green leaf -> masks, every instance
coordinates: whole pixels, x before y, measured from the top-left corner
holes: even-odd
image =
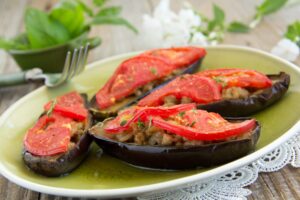
[[[93,19],[92,24],[107,24],[118,25],[122,25],[128,28],[133,31],[133,32],[138,33],[138,30],[126,20],[120,17],[112,16],[97,16]]]
[[[100,16],[115,16],[119,15],[122,9],[120,6],[114,6],[110,7],[107,7],[103,9],[102,9],[95,15]]]
[[[12,39],[7,39],[0,37],[0,49],[9,50],[14,49],[21,50],[30,48],[28,46],[28,45],[22,43]]]
[[[94,16],[93,10],[89,7],[83,2],[80,0],[76,0],[77,2],[85,12],[87,14],[91,17]]]
[[[295,22],[289,25],[285,34],[285,37],[297,43],[300,41],[300,21],[295,21]]]
[[[227,29],[227,31],[231,32],[242,33],[246,33],[250,31],[250,27],[247,25],[240,22],[234,21],[230,23]]]
[[[218,24],[223,24],[225,19],[225,14],[223,10],[218,6],[214,4],[213,7],[214,15],[214,19],[217,23]]]
[[[215,3],[213,6],[213,10],[214,16],[213,20],[209,21],[208,24],[208,30],[209,32],[213,30],[218,27],[219,29],[223,29],[224,25],[225,18],[225,14],[223,10],[218,6]]]
[[[96,6],[101,7],[109,0],[93,0],[93,2]]]
[[[30,45],[31,48],[41,48],[50,46],[63,43],[69,40],[70,36],[66,28],[59,22],[50,18],[47,14],[47,13],[41,11],[33,8],[28,8],[25,14],[25,26],[27,35]]]
[[[261,15],[264,16],[272,13],[278,10],[282,7],[284,6],[287,1],[288,0],[265,0],[263,3],[256,8],[257,12],[257,15]]]
[[[84,21],[85,20],[84,13],[85,13],[81,5],[79,4],[75,1],[67,0],[63,0],[55,7],[52,9],[50,14],[51,18],[56,20],[60,22],[67,29],[71,36],[73,38],[81,34],[85,26]]]

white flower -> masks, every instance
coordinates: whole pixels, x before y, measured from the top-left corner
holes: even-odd
[[[146,43],[148,48],[155,48],[159,47],[159,44],[163,42],[163,28],[161,23],[159,20],[148,15],[144,15],[143,18],[143,22],[140,36],[140,40]]]
[[[194,33],[191,39],[190,44],[205,46],[209,45],[208,44],[207,37],[202,34],[203,33],[198,32],[196,33]]]
[[[280,40],[277,44],[271,51],[272,54],[276,55],[285,59],[289,61],[295,61],[299,55],[300,54],[300,50],[296,43],[295,43],[290,40],[286,38]]]
[[[185,25],[186,27],[186,28],[190,29],[194,27],[200,26],[201,25],[201,21],[200,17],[196,14],[195,13],[193,10],[189,9],[181,9],[179,13],[179,19],[180,23]]]
[[[203,45],[207,45],[207,39],[202,33],[198,33],[194,28],[201,25],[201,18],[193,10],[189,8],[181,9],[178,14],[174,13],[170,8],[170,0],[161,0],[155,9],[152,16],[150,15],[143,15],[143,21],[142,28],[140,36],[141,44],[149,48],[165,47],[176,46],[182,46],[190,44],[188,43]],[[189,37],[194,36],[191,38]]]
[[[169,22],[177,18],[177,16],[170,8],[170,1],[168,0],[161,0],[160,2],[155,9],[154,12],[153,17],[163,22]]]

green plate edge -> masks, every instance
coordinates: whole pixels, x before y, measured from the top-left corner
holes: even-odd
[[[146,170],[133,167],[109,156],[99,156],[98,148],[94,145],[92,152],[86,161],[76,170],[67,176],[56,178],[48,178],[34,174],[24,166],[21,157],[22,139],[26,131],[35,121],[42,111],[42,107],[45,102],[54,97],[75,89],[79,91],[88,93],[90,97],[106,82],[115,69],[123,60],[136,54],[132,53],[93,63],[90,68],[74,79],[70,83],[55,89],[48,89],[43,87],[35,91],[23,99],[21,103],[7,114],[0,119],[0,156],[1,164],[14,175],[27,181],[42,185],[60,188],[79,189],[109,189],[124,188],[148,185],[172,180],[209,171],[212,168],[175,172],[166,172]],[[220,47],[211,47],[207,48],[208,54],[204,60],[201,70],[228,67],[235,67],[251,69],[255,69],[266,74],[277,73],[280,71],[285,71],[291,75],[291,85],[289,91],[282,100],[271,107],[253,116],[262,123],[262,129],[261,136],[257,145],[256,151],[266,146],[281,136],[295,124],[300,118],[300,105],[298,102],[300,98],[300,73],[281,60],[269,57],[259,52],[251,51],[244,49]]]

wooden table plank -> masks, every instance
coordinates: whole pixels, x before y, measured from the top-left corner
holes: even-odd
[[[249,34],[227,34],[224,41],[225,44],[231,44],[244,45],[253,47],[268,51],[276,44],[283,34],[288,23],[300,18],[299,12],[300,6],[295,4],[294,6],[281,10],[277,13],[266,17],[260,25]],[[248,187],[254,192],[248,199],[300,199],[300,169],[287,166],[278,172],[270,173],[262,173],[254,184]],[[127,30],[123,27],[103,26],[92,29],[91,36],[101,36],[103,42],[100,47],[92,51],[89,57],[89,62],[117,54],[144,49],[142,45],[135,34]],[[1,30],[0,34],[9,37],[13,36],[23,29],[22,20],[22,16],[26,7],[31,6],[46,10],[50,9],[57,0],[0,0],[0,24]],[[226,13],[227,21],[235,20],[250,21],[255,11],[255,7],[260,1],[256,1],[242,0],[238,1],[230,0],[209,0],[205,1],[193,0],[188,1],[198,10],[205,15],[211,16],[212,3],[216,3],[224,9]],[[20,187],[8,181],[1,176],[0,179],[0,199],[6,200],[15,199],[39,199],[44,200],[79,199],[75,198],[56,197],[51,195],[41,194]],[[138,27],[141,26],[142,15],[145,13],[150,13],[160,0],[136,0],[128,1],[114,0],[109,4],[114,5],[122,5],[123,9],[123,15],[130,21]],[[0,88],[0,114],[18,99],[39,86],[32,84],[8,88]],[[4,52],[0,50],[0,72],[4,73],[19,71],[16,63]],[[172,0],[172,8],[178,11],[182,6],[182,1],[178,0]],[[295,63],[300,64],[300,59]]]

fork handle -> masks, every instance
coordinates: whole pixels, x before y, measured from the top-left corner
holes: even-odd
[[[7,74],[0,74],[0,88],[3,87],[19,85],[28,83],[36,80],[32,80],[31,77],[35,75],[40,73],[40,69],[35,69],[37,68],[29,70],[20,72],[19,72]]]
[[[18,85],[22,84],[27,83],[27,81],[25,77],[26,73],[25,71],[23,72],[14,73],[8,74],[1,74],[0,77],[0,87],[4,87]]]

